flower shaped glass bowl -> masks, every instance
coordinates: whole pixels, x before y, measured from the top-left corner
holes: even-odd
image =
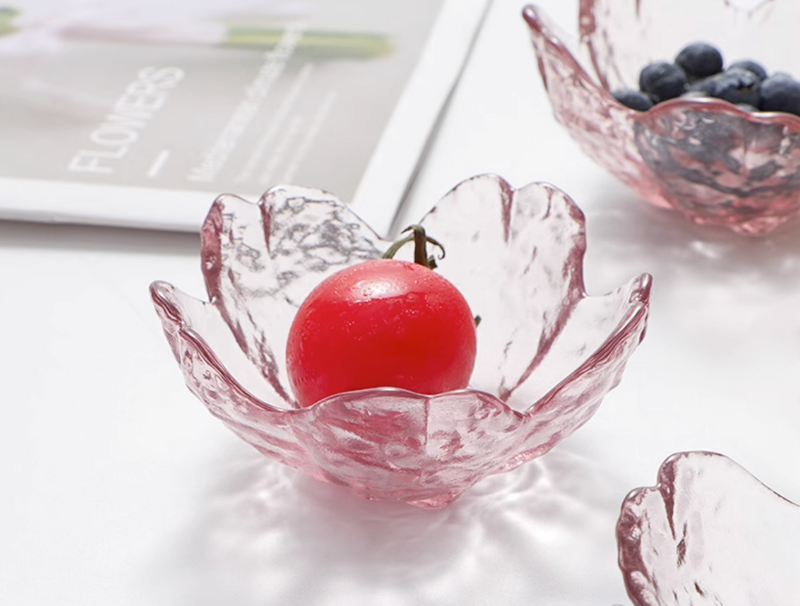
[[[687,452],[673,455],[660,468],[657,487],[637,489],[631,492],[624,502],[617,527],[619,562],[630,597],[637,606],[795,606],[800,592],[800,507],[781,497],[762,484],[743,468],[725,456],[707,452]]]
[[[538,7],[528,6],[524,10],[540,72],[555,115],[588,156],[634,190],[642,198],[660,207],[675,209],[698,224],[724,226],[740,234],[764,235],[800,212],[800,116],[774,112],[751,112],[729,103],[708,98],[679,98],[661,103],[646,112],[633,111],[616,101],[608,91],[621,87],[637,88],[640,68],[655,60],[671,61],[683,46],[694,41],[706,41],[720,48],[727,63],[746,58],[761,62],[770,72],[786,72],[800,78],[800,54],[795,51],[796,28],[800,20],[800,4],[791,0],[598,0],[580,0],[579,44],[559,32]]]
[[[627,360],[644,335],[649,305],[650,277],[645,274],[607,295],[587,297],[583,287],[584,222],[582,213],[565,194],[546,184],[532,184],[515,191],[499,177],[486,175],[467,180],[450,192],[421,222],[429,234],[444,244],[448,253],[437,269],[463,292],[474,313],[481,316],[476,366],[468,389],[428,396],[390,387],[336,394],[305,408],[297,407],[288,384],[284,354],[289,328],[297,307],[321,280],[344,267],[380,256],[389,246],[343,204],[323,191],[282,186],[268,191],[257,205],[227,194],[216,199],[202,229],[202,266],[210,302],[199,301],[162,282],[154,282],[150,290],[169,342],[191,391],[230,429],[262,453],[318,478],[348,486],[366,498],[405,501],[428,507],[444,506],[485,475],[509,470],[547,451],[590,419],[606,393],[618,383]],[[397,258],[411,258],[406,246]]]

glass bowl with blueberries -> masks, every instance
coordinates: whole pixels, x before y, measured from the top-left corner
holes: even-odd
[[[630,187],[639,197],[659,207],[677,211],[694,223],[727,228],[743,235],[764,236],[800,214],[800,53],[794,52],[794,25],[800,22],[800,3],[789,0],[709,0],[699,3],[686,0],[580,0],[577,37],[562,32],[539,7],[529,5],[523,11],[538,62],[539,71],[556,117],[587,155]]]

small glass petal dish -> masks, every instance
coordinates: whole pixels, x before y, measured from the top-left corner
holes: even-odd
[[[758,61],[772,73],[784,72],[800,79],[800,53],[796,53],[796,31],[800,18],[800,3],[782,0],[580,0],[579,36],[570,36],[558,30],[541,9],[532,5],[522,10],[538,62],[539,71],[556,118],[589,157],[632,189],[639,197],[659,207],[674,210],[698,224],[725,227],[741,235],[764,236],[800,213],[800,116],[779,112],[753,111],[722,100],[705,97],[679,97],[658,103],[647,111],[632,110],[615,100],[609,92],[621,88],[638,88],[639,71],[653,61],[672,61],[683,46],[700,41],[710,43],[720,50],[726,63],[747,59]]]
[[[617,525],[619,561],[629,596],[637,606],[796,606],[800,593],[800,507],[772,491],[730,458],[712,452],[683,452],[671,456],[660,467],[657,486],[636,489],[626,497]]]
[[[388,387],[338,393],[304,408],[297,405],[287,379],[285,352],[289,329],[297,309],[315,285],[338,270],[382,255],[392,243],[380,237],[334,196],[319,190],[290,186],[273,187],[256,204],[232,195],[221,195],[214,203],[201,230],[201,260],[209,301],[201,301],[160,280],[151,285],[151,296],[187,386],[216,418],[260,452],[314,477],[348,487],[367,499],[401,501],[428,508],[444,507],[486,475],[508,471],[545,453],[589,420],[608,391],[620,381],[626,362],[644,336],[649,309],[650,275],[643,274],[604,296],[587,296],[583,283],[582,265],[586,245],[583,214],[569,197],[550,185],[537,182],[516,190],[497,175],[481,175],[464,181],[448,193],[419,223],[447,249],[436,270],[460,290],[480,319],[475,369],[467,389],[429,395]],[[395,258],[413,254],[405,248]]]

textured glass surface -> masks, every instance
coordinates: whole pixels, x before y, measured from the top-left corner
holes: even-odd
[[[620,179],[644,199],[660,207],[675,209],[696,223],[723,226],[741,234],[760,235],[768,233],[800,212],[800,116],[774,112],[751,112],[720,100],[683,98],[666,101],[645,112],[634,111],[615,101],[608,91],[621,86],[637,88],[639,70],[653,60],[672,60],[681,47],[697,40],[710,42],[720,48],[727,63],[747,57],[763,63],[770,73],[781,71],[800,77],[800,54],[795,52],[796,26],[800,21],[800,3],[789,0],[744,1],[708,0],[582,0],[580,7],[580,43],[558,31],[538,7],[528,6],[524,10],[539,68],[556,118],[592,159]]]
[[[511,469],[546,452],[592,417],[605,394],[619,382],[626,362],[644,335],[649,305],[650,278],[646,273],[604,296],[586,296],[581,275],[585,241],[583,214],[565,194],[549,185],[534,183],[516,191],[496,175],[474,177],[457,186],[421,221],[430,235],[445,244],[447,253],[437,269],[463,292],[474,313],[481,316],[476,367],[468,389],[428,396],[389,387],[337,394],[306,408],[297,407],[287,381],[284,354],[289,327],[298,306],[318,282],[343,267],[379,256],[389,246],[342,203],[323,192],[293,187],[273,188],[256,204],[226,194],[216,200],[202,229],[202,266],[210,301],[202,302],[163,282],[155,282],[150,290],[166,334],[190,390],[234,432],[263,453],[318,478],[349,486],[366,498],[400,500],[430,507],[444,506],[485,475]],[[411,258],[411,247],[405,247],[397,258]]]
[[[800,594],[800,507],[783,498],[765,486],[743,468],[725,456],[706,452],[690,452],[673,455],[660,468],[657,486],[638,489],[630,493],[623,505],[617,528],[619,562],[630,597],[639,606],[797,606]]]

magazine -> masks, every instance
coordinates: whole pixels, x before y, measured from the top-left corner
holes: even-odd
[[[0,218],[102,224],[190,231],[197,230],[215,197],[226,192],[256,201],[268,188],[286,183],[319,188],[335,194],[378,230],[387,233],[413,177],[425,147],[465,61],[489,0],[408,0],[401,2],[364,0],[190,0],[122,2],[111,0],[23,0],[0,8],[0,100],[3,135],[0,139]]]

